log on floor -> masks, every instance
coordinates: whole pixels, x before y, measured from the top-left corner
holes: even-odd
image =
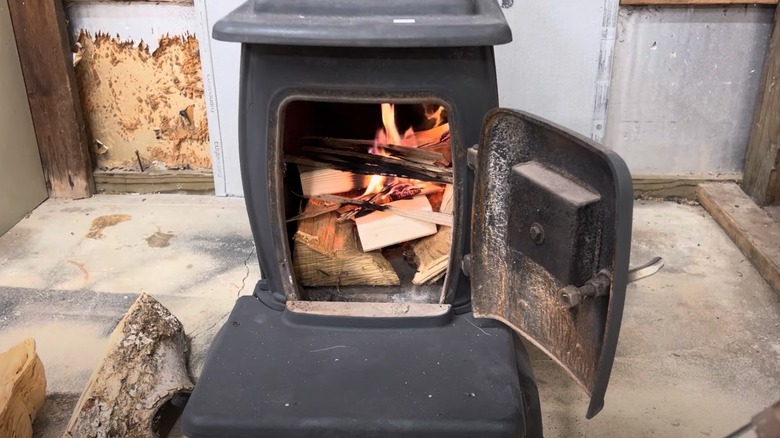
[[[379,251],[364,252],[360,246],[357,238],[354,224],[350,222],[337,223],[338,215],[331,212],[311,218],[300,220],[294,239],[294,266],[296,277],[301,285],[309,287],[362,285],[379,286],[391,286],[400,284],[400,279],[391,265]],[[309,200],[306,210],[320,208],[323,204],[316,200]]]
[[[192,392],[193,385],[187,372],[186,359],[187,342],[183,327],[179,320],[153,298],[143,293],[135,302],[117,326],[109,339],[109,345],[102,362],[94,372],[74,411],[64,438],[107,437],[145,438],[168,435],[160,428],[173,426],[166,420],[166,414],[176,410],[170,406],[172,401],[178,394]]]
[[[35,340],[28,339],[0,355],[0,437],[27,438],[32,437],[32,425],[38,412],[44,404],[46,391],[46,380],[43,365],[35,350]]]

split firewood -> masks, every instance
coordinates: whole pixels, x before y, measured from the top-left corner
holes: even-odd
[[[414,135],[418,147],[424,148],[433,144],[449,141],[450,137],[450,133],[449,124],[445,123],[434,127],[430,129],[417,132]]]
[[[394,215],[424,223],[452,226],[453,220],[452,214],[436,212],[432,211],[429,202],[425,199],[426,209],[422,204],[408,203],[404,203],[403,200],[380,205],[371,202],[334,195],[322,195],[310,198],[326,202],[334,203],[355,205],[365,209],[377,212],[390,213]],[[426,197],[421,195],[411,199]]]
[[[352,222],[338,223],[336,212],[322,215],[298,221],[298,230],[294,236],[294,246],[293,263],[297,279],[301,285],[309,287],[362,285],[381,286],[392,286],[401,284],[399,278],[392,266],[379,251],[364,252],[355,234],[355,226]],[[310,200],[305,209],[314,209],[321,208],[323,203],[316,200]]]
[[[160,427],[169,424],[161,419],[177,394],[192,392],[193,385],[187,372],[186,359],[187,342],[182,323],[150,295],[142,294],[133,304],[112,333],[103,361],[94,372],[74,411],[64,438],[87,438],[108,437],[147,438],[168,434]]]
[[[348,192],[353,190],[367,187],[369,178],[367,176],[334,169],[316,169],[308,171],[304,171],[300,173],[300,178],[303,195],[306,197],[324,194],[331,194]]]
[[[432,164],[441,161],[445,158],[441,152],[436,150],[389,144],[381,144],[382,149],[390,156],[415,162],[426,164]],[[309,147],[313,146],[324,145],[336,149],[352,151],[362,153],[375,146],[375,142],[371,140],[365,140],[343,139],[324,137],[311,137],[304,140]]]
[[[419,149],[424,150],[435,152],[441,154],[443,158],[441,160],[437,160],[436,164],[443,166],[450,166],[452,162],[451,153],[451,144],[448,138],[447,141],[429,144],[429,145],[420,146]]]
[[[369,251],[432,235],[438,233],[436,224],[415,219],[410,212],[421,213],[434,213],[426,196],[422,195],[413,198],[393,202],[385,205],[383,211],[376,211],[366,215],[354,218],[361,244],[364,250]],[[400,211],[404,211],[404,216],[396,214]]]
[[[397,179],[397,182],[387,185],[380,193],[371,193],[362,195],[351,199],[361,201],[361,203],[344,204],[338,211],[341,215],[338,222],[354,219],[357,214],[367,209],[374,210],[373,206],[370,208],[363,207],[362,202],[378,205],[384,205],[398,200],[407,199],[420,195],[429,195],[442,192],[443,188],[435,184],[422,182],[408,183],[403,181],[410,181],[411,180]],[[447,219],[440,218],[442,221]]]
[[[446,226],[440,226],[438,231],[435,235],[421,239],[413,244],[413,249],[418,267],[412,282],[416,285],[430,284],[440,279],[446,272],[449,262],[452,240],[452,227]],[[448,185],[444,192],[440,208],[440,212],[445,213],[452,213],[454,204],[454,193],[452,185]]]
[[[308,148],[306,157],[290,155],[285,155],[285,162],[288,163],[320,168],[338,169],[366,175],[380,175],[443,183],[453,183],[453,178],[452,168],[429,164],[419,163],[392,157],[372,154],[368,152],[360,152],[346,151],[323,148]]]
[[[35,350],[35,340],[28,339],[0,355],[0,437],[32,438],[32,425],[37,414],[45,402],[46,386],[46,379],[43,365]]]

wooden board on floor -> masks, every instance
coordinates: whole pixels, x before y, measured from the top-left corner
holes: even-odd
[[[184,171],[157,171],[135,172],[110,172],[96,171],[94,175],[97,193],[113,194],[136,193],[144,194],[153,193],[178,193],[201,194],[214,194],[214,182],[212,173],[208,172]]]
[[[701,184],[697,192],[700,203],[712,216],[755,267],[764,278],[775,290],[780,292],[780,224],[758,206],[753,201],[737,184],[710,184]]]
[[[56,198],[88,198],[94,191],[91,159],[88,148],[84,122],[77,89],[63,5],[60,0],[44,1],[9,1],[8,4],[38,144],[45,179],[50,196]]]
[[[760,205],[774,204],[780,202],[780,177],[777,171],[778,164],[780,160],[780,113],[780,89],[776,85],[777,78],[780,74],[780,17],[780,11],[775,16],[774,28],[765,60],[764,67],[760,84],[761,90],[757,98],[752,127],[745,160],[743,187],[745,191]]]
[[[696,201],[696,189],[700,184],[709,183],[716,183],[737,182],[741,179],[739,175],[728,175],[710,178],[676,176],[672,177],[664,176],[644,176],[638,175],[633,177],[633,188],[635,198],[642,198],[672,200],[685,200]]]

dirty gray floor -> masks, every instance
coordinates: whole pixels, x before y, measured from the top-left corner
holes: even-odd
[[[149,196],[99,196],[83,201],[48,201],[0,239],[0,351],[27,337],[35,337],[48,377],[48,400],[35,426],[37,437],[60,437],[77,398],[102,355],[108,335],[139,292],[149,292],[179,316],[192,340],[192,372],[198,376],[207,346],[238,295],[250,293],[259,273],[242,200],[207,197],[153,195]],[[771,290],[702,208],[671,203],[640,201],[636,204],[633,261],[638,264],[657,254],[666,258],[666,268],[655,276],[630,286],[617,358],[604,410],[593,420],[584,420],[587,400],[576,385],[549,360],[534,350],[532,356],[542,399],[547,437],[596,436],[674,437],[693,436],[723,436],[749,419],[752,414],[780,398],[780,295]]]

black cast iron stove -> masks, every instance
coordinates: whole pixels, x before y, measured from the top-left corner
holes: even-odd
[[[511,41],[510,30],[495,0],[444,0],[376,2],[361,0],[251,0],[217,23],[213,32],[217,39],[242,43],[240,122],[240,149],[245,198],[262,272],[252,297],[241,297],[215,341],[184,414],[184,432],[191,437],[317,436],[394,437],[404,436],[491,437],[542,436],[538,394],[522,338],[544,351],[565,369],[591,397],[588,419],[601,410],[617,343],[627,280],[631,227],[632,193],[629,171],[619,157],[587,139],[526,113],[499,108],[493,46]],[[420,124],[420,108],[443,107],[448,119],[454,203],[451,246],[446,276],[427,286],[414,286],[400,267],[398,286],[309,287],[302,282],[295,264],[296,217],[308,202],[301,196],[300,165],[288,157],[301,154],[298,144],[310,137],[371,138],[381,120],[380,103],[394,103],[400,124]]]

